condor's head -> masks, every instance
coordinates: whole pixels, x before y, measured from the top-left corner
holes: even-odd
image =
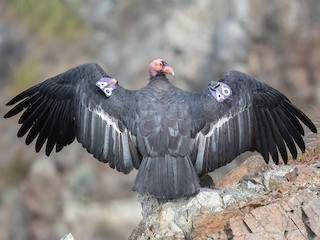
[[[155,76],[160,74],[164,74],[164,75],[168,74],[172,76],[176,76],[175,75],[173,68],[164,61],[165,60],[160,59],[156,59],[151,62],[149,66],[149,70],[150,78],[154,77]]]

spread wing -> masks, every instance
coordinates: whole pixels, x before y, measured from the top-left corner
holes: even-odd
[[[195,146],[192,154],[192,158],[197,172],[200,175],[210,172],[230,162],[237,156],[246,151],[258,151],[263,157],[268,164],[270,154],[275,164],[279,163],[279,152],[286,164],[288,160],[287,147],[294,158],[297,158],[297,151],[296,144],[304,153],[305,149],[305,145],[302,135],[304,135],[304,130],[300,122],[304,123],[312,132],[316,133],[317,129],[308,117],[291,103],[285,96],[278,91],[252,77],[240,72],[233,71],[224,74],[219,81],[227,84],[232,89],[232,95],[224,101],[219,102],[213,97],[208,89],[200,94],[196,95],[194,100],[198,105],[198,110],[193,113],[194,123],[198,123],[193,126],[195,142]]]
[[[75,138],[91,153],[98,159],[103,162],[108,162],[110,166],[122,172],[127,173],[131,171],[133,167],[138,168],[140,164],[141,157],[136,147],[135,110],[135,92],[126,90],[117,84],[111,95],[109,98],[94,84],[103,77],[110,77],[96,64],[84,64],[69,70],[34,86],[21,93],[8,102],[7,105],[15,105],[4,117],[6,118],[11,117],[23,111],[18,124],[22,124],[17,135],[21,137],[28,133],[26,139],[26,144],[29,144],[36,139],[35,149],[38,153],[42,147],[46,143],[45,153],[49,156],[55,146],[57,152],[67,145],[73,142]]]

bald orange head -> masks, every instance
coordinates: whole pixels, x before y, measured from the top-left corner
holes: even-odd
[[[156,59],[151,62],[149,66],[149,71],[150,77],[153,77],[160,73],[165,74],[169,74],[173,76],[175,76],[173,68],[167,64],[164,60],[160,59]]]

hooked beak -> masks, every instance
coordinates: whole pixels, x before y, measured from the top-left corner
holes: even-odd
[[[173,68],[165,62],[163,60],[163,68],[162,72],[166,74],[168,74],[174,77],[175,75]]]

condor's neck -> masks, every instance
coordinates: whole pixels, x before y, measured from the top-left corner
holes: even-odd
[[[158,74],[150,78],[150,82],[159,81],[159,80],[162,81],[168,82],[168,80],[165,75],[166,74],[160,73],[158,73]]]
[[[169,81],[165,76],[164,74],[158,74],[155,76],[150,78],[150,80],[147,86],[153,88],[157,91],[161,91],[169,88],[173,86],[172,85]]]

